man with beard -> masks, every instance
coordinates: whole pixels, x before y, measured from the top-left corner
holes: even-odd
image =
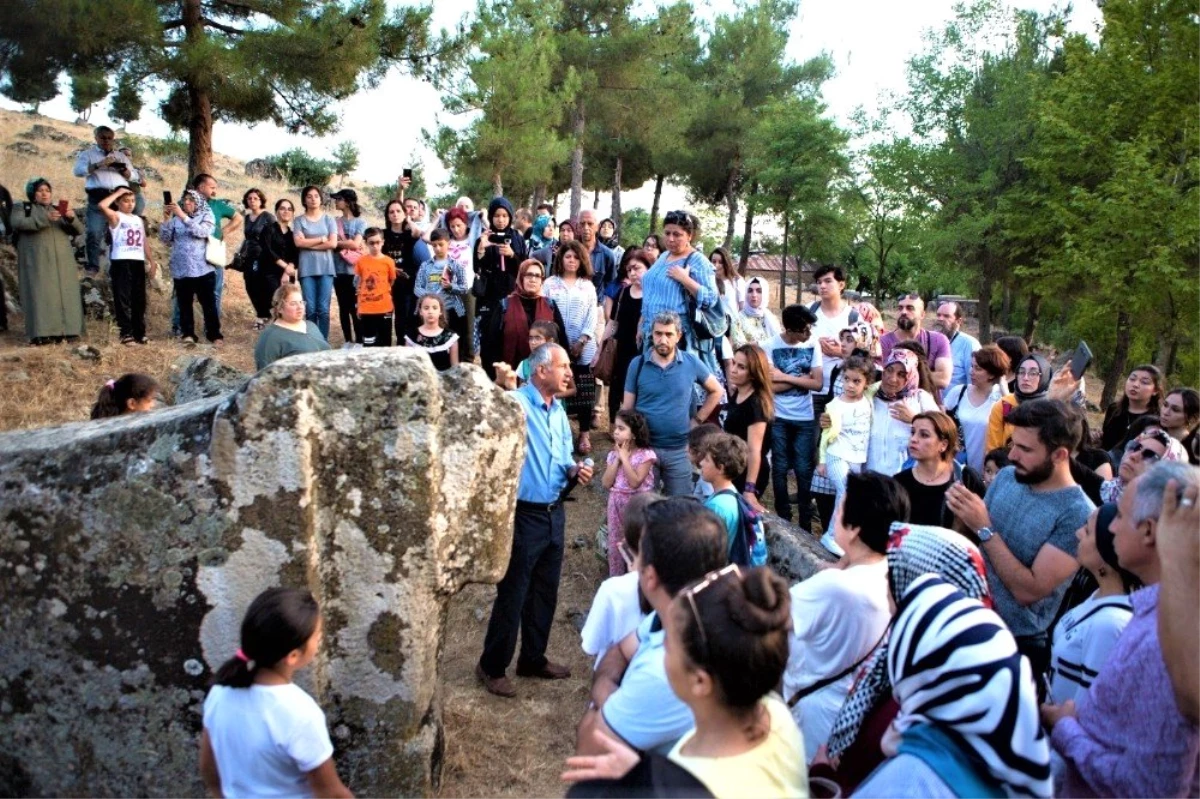
[[[1010,464],[995,477],[983,500],[959,482],[947,489],[946,505],[979,538],[995,609],[1014,634],[1020,651],[1030,659],[1035,678],[1045,673],[1049,665],[1049,628],[1076,569],[1077,532],[1095,507],[1071,475],[1070,458],[1082,434],[1080,419],[1059,400],[1038,399],[1020,404],[1007,419],[1013,426]]]
[[[950,385],[954,367],[950,343],[946,336],[936,331],[925,330],[922,326],[925,308],[922,298],[917,293],[908,293],[898,298],[897,329],[881,337],[882,363],[886,363],[892,349],[897,343],[916,340],[923,348],[937,391],[935,397],[941,405],[941,393]]]
[[[962,330],[964,315],[961,304],[949,301],[939,304],[937,311],[937,328],[946,336],[949,341],[952,358],[952,373],[949,388],[969,385],[973,353],[981,348],[980,342]]]
[[[665,494],[669,496],[685,496],[692,492],[692,467],[688,457],[687,443],[690,430],[708,418],[716,408],[721,398],[721,388],[718,380],[697,356],[677,348],[682,334],[680,318],[672,312],[662,312],[654,318],[651,332],[653,345],[648,353],[634,358],[627,372],[622,409],[636,410],[645,416],[649,427],[651,448],[655,451]],[[693,413],[693,384],[701,384],[706,394],[703,405]]]

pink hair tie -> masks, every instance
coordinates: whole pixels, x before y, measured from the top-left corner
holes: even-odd
[[[115,380],[110,380],[105,383],[105,387],[111,390],[115,389]]]
[[[240,647],[235,654],[235,658],[245,663],[249,663],[250,660]]]

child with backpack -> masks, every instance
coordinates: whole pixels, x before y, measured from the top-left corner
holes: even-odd
[[[625,507],[634,495],[651,491],[654,486],[653,466],[657,459],[655,451],[650,447],[648,423],[641,413],[631,410],[622,410],[617,413],[612,430],[614,446],[607,456],[607,467],[602,478],[602,484],[609,492],[607,517],[608,531],[608,556],[610,576],[619,576],[629,570],[620,552]]]
[[[724,522],[727,531],[729,562],[743,566],[758,566],[766,563],[766,549],[759,518],[734,485],[734,480],[745,470],[749,447],[741,438],[724,433],[708,436],[700,445],[701,456],[700,463],[701,477],[712,485],[714,491],[704,504]]]
[[[311,696],[293,683],[293,674],[313,662],[322,638],[322,620],[317,602],[308,590],[276,587],[259,594],[251,604],[241,626],[241,647],[217,672],[203,708],[200,766],[201,777],[211,796],[352,796],[337,774],[324,712]]]

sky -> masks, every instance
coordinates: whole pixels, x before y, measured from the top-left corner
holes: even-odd
[[[906,60],[924,49],[923,34],[940,27],[954,16],[954,0],[800,0],[799,13],[790,28],[788,56],[799,62],[826,52],[835,64],[835,75],[822,90],[831,115],[845,125],[859,106],[872,113],[892,94],[904,90]],[[466,122],[442,111],[438,92],[430,85],[397,73],[340,104],[341,130],[324,138],[292,135],[268,125],[248,126],[217,122],[213,135],[215,151],[245,160],[279,153],[300,146],[316,156],[326,158],[341,141],[352,140],[360,147],[360,165],[352,177],[375,185],[393,182],[403,168],[422,162],[433,194],[443,193],[448,173],[421,138],[422,127],[434,131],[439,123],[459,127]],[[471,0],[437,0],[433,26],[451,28],[477,5]],[[1070,23],[1071,30],[1094,31],[1101,17],[1094,0],[1077,0]],[[127,129],[140,135],[167,136],[169,127],[153,113],[154,103],[147,103],[147,112]],[[734,10],[731,0],[694,1],[698,17],[706,19]],[[65,93],[40,109],[48,116],[69,120],[76,118]],[[623,208],[651,207],[652,185],[623,193]],[[1011,7],[1031,8],[1044,12],[1057,5],[1051,0],[1004,0]],[[664,207],[680,207],[684,200],[682,190],[671,188],[664,193]],[[107,121],[106,100],[94,108],[89,122],[97,125]],[[603,195],[599,210],[607,214],[609,200]],[[0,107],[19,107],[0,98]]]

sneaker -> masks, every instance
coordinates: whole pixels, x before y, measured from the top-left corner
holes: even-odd
[[[820,541],[821,545],[828,551],[835,555],[839,558],[844,557],[845,553],[843,549],[837,544],[832,533],[827,531],[821,536]]]

